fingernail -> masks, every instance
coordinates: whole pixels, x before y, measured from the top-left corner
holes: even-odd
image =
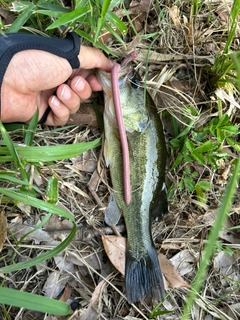
[[[71,97],[71,93],[70,89],[66,86],[64,86],[62,90],[61,95],[64,99],[69,99]]]
[[[82,78],[79,78],[75,84],[74,87],[77,91],[81,91],[84,87],[84,82]]]
[[[51,104],[52,104],[57,107],[60,105],[60,102],[54,95],[51,100]]]

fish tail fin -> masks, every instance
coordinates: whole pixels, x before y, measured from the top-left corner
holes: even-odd
[[[152,245],[147,252],[143,252],[140,256],[136,258],[131,250],[127,250],[126,254],[125,275],[126,295],[129,303],[134,303],[139,301],[146,295],[158,300],[164,299],[165,295],[164,285],[163,278],[158,259],[157,253],[154,247]]]

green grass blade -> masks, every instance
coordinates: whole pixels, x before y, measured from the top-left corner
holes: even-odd
[[[110,25],[105,22],[104,24],[104,28],[118,40],[120,44],[121,43],[124,47],[125,45],[125,43],[121,37]]]
[[[58,202],[59,189],[58,188],[58,179],[54,177],[51,177],[48,181],[47,186],[46,195],[48,203],[55,204]]]
[[[30,189],[34,189],[36,191],[40,194],[41,194],[41,190],[37,187],[32,185],[28,182],[18,179],[10,175],[9,176],[9,172],[5,172],[5,174],[0,173],[0,181],[4,181],[11,182],[15,184],[17,184],[23,186],[29,187]]]
[[[31,310],[57,315],[68,315],[70,311],[70,308],[68,304],[62,301],[55,300],[42,296],[31,293],[19,291],[7,288],[0,287],[0,303]]]
[[[7,273],[11,272],[28,268],[36,265],[39,264],[48,259],[50,259],[55,256],[59,253],[63,251],[71,242],[75,235],[77,228],[75,223],[72,230],[66,239],[56,247],[53,249],[49,251],[27,261],[22,262],[8,266],[1,268],[0,267],[0,272],[5,273]]]
[[[1,121],[0,122],[0,130],[5,143],[7,147],[7,150],[5,151],[9,151],[10,155],[12,156],[13,160],[16,164],[18,169],[20,169],[21,174],[24,181],[28,181],[28,176],[21,161],[17,151],[9,135],[6,130]],[[4,150],[4,148],[1,148],[1,150]]]
[[[64,7],[61,5],[53,4],[52,2],[54,1],[38,1],[37,5],[39,9],[40,8],[45,9],[51,11],[52,13],[57,12],[61,12],[66,13],[70,11],[68,8]]]
[[[94,39],[94,43],[97,42],[99,36],[103,27],[104,21],[105,21],[105,17],[102,17],[98,18],[97,24],[97,28]]]
[[[224,49],[224,54],[228,54],[229,53],[232,42],[235,36],[236,30],[238,23],[238,17],[240,10],[240,1],[238,0],[234,0],[234,1],[230,14],[230,20],[229,22],[231,27],[228,35],[227,42]]]
[[[97,47],[101,49],[107,53],[110,54],[112,54],[112,52],[104,45],[98,41],[95,42],[93,37],[92,37],[87,33],[81,30],[75,30],[76,33],[80,36],[84,38],[93,44],[97,45]]]
[[[104,0],[102,4],[101,16],[104,17],[105,17],[106,14],[108,10],[111,3],[111,0]]]
[[[101,137],[91,142],[84,142],[71,145],[44,146],[34,147],[29,146],[24,147],[20,146],[16,146],[16,151],[25,161],[30,162],[49,162],[59,160],[68,159],[76,156],[90,149],[97,147],[101,145]],[[1,156],[0,161],[6,161],[7,157],[9,154],[7,148],[2,147],[0,152],[6,154],[6,158],[3,156]],[[11,153],[12,157],[11,161],[15,161],[15,157]]]
[[[236,163],[235,169],[227,187],[224,195],[222,199],[222,204],[219,209],[213,226],[211,229],[207,243],[202,256],[203,257],[201,262],[193,284],[192,288],[185,304],[181,318],[181,320],[188,320],[190,313],[192,307],[195,299],[202,286],[209,263],[215,249],[216,244],[219,234],[220,230],[221,230],[228,213],[231,207],[233,197],[235,193],[240,173],[240,157]]]
[[[61,12],[46,10],[36,10],[35,13],[40,14],[54,18],[60,19],[62,17],[66,14],[65,12]]]
[[[1,269],[0,272],[5,273],[11,272],[31,267],[53,257],[65,249],[70,243],[75,235],[76,231],[76,226],[74,217],[68,212],[56,206],[41,200],[35,198],[25,194],[16,192],[15,191],[3,188],[0,188],[0,194],[7,196],[12,199],[22,202],[35,207],[44,211],[57,214],[72,221],[74,224],[73,228],[68,237],[60,244],[52,250],[36,257],[28,261],[26,261],[13,265],[8,266]]]
[[[13,32],[18,32],[26,22],[31,16],[35,8],[35,5],[33,3],[29,2],[28,1],[27,7],[18,17],[12,24],[10,28],[8,29],[8,33]],[[26,5],[26,2],[25,3]]]
[[[54,213],[59,215],[75,223],[75,220],[73,216],[68,212],[54,205],[44,201],[28,195],[5,188],[0,188],[0,194],[3,194],[11,198],[16,200],[27,204],[47,212]]]
[[[38,120],[39,113],[37,109],[29,124],[28,128],[25,132],[25,134],[24,141],[25,145],[30,146],[32,145],[36,130],[37,130]]]
[[[7,131],[10,132],[19,130],[20,133],[20,130],[27,129],[28,127],[28,125],[23,123],[5,123],[4,126]]]
[[[72,23],[77,20],[81,17],[86,15],[91,10],[87,7],[83,7],[72,11],[68,13],[67,13],[54,22],[49,26],[45,29],[47,30],[54,29],[60,27],[60,26]]]
[[[118,16],[111,12],[107,12],[106,16],[106,20],[108,21],[115,26],[118,31],[122,33],[121,34],[125,35],[127,33],[128,29],[126,25]]]

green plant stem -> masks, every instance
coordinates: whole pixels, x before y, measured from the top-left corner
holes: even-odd
[[[205,248],[203,252],[203,258],[200,264],[199,269],[197,273],[191,290],[185,304],[181,318],[181,320],[185,320],[189,319],[189,315],[195,299],[202,286],[204,280],[208,265],[213,254],[215,246],[217,240],[219,235],[219,231],[220,231],[223,225],[229,211],[231,207],[232,200],[236,190],[240,172],[240,157],[236,163],[235,169],[228,185],[222,200],[222,204],[219,209],[213,226],[211,229],[209,236],[208,241]]]
[[[227,42],[224,49],[224,54],[228,54],[229,53],[232,42],[236,33],[236,28],[238,24],[238,17],[240,9],[240,1],[238,0],[234,0],[234,3],[233,3],[230,15],[230,19],[229,22],[231,27],[230,28],[229,34],[227,40]]]

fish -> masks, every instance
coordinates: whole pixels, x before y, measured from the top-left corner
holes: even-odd
[[[123,120],[128,144],[130,172],[131,201],[127,204],[124,198],[123,163],[122,152],[113,99],[113,93],[111,81],[112,74],[99,69],[96,73],[97,78],[103,88],[104,96],[104,154],[106,166],[109,167],[113,191],[112,195],[117,206],[124,217],[127,233],[127,239],[125,269],[125,286],[126,296],[129,303],[134,303],[142,300],[145,296],[149,296],[156,300],[162,300],[165,296],[165,292],[163,278],[151,233],[152,220],[160,220],[168,210],[165,180],[166,154],[166,146],[162,123],[157,109],[149,93],[146,91],[146,100],[140,76],[134,69],[131,63],[125,63],[120,69],[118,75],[118,82]]]

